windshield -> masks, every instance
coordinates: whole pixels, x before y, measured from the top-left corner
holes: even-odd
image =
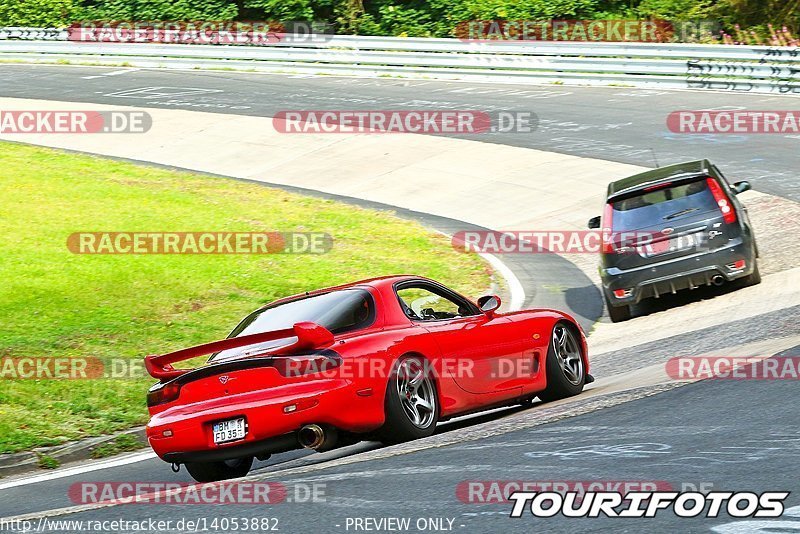
[[[623,231],[632,230],[665,224],[671,224],[683,218],[717,210],[717,205],[713,195],[708,188],[705,178],[701,178],[696,181],[659,189],[623,199],[612,203],[613,210],[612,231]]]
[[[298,322],[314,322],[337,334],[365,327],[373,322],[375,314],[374,301],[368,291],[360,289],[347,289],[303,298],[275,305],[256,311],[244,319],[232,332],[228,337],[235,337],[290,328]],[[255,354],[286,345],[295,341],[296,337],[291,337],[219,352],[210,358],[214,361]]]

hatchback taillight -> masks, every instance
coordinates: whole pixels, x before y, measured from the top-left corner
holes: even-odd
[[[612,253],[615,251],[613,232],[613,206],[610,202],[605,205],[601,223],[602,252],[607,254]]]
[[[152,388],[150,390],[147,395],[147,403],[148,407],[152,407],[171,402],[175,400],[179,397],[181,388],[180,384],[170,383],[162,385],[158,384]]]
[[[602,218],[601,227],[604,230],[611,231],[613,228],[613,206],[609,201],[605,206]]]
[[[730,201],[723,191],[718,182],[714,179],[709,177],[706,181],[709,189],[711,192],[723,216],[724,222],[728,224],[735,223],[737,219],[735,210]]]

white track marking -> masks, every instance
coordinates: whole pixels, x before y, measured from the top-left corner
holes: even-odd
[[[518,311],[522,309],[526,298],[526,294],[521,283],[511,269],[502,262],[499,258],[492,254],[478,252],[477,254],[490,264],[506,281],[511,297],[509,305],[509,311]],[[435,229],[436,232],[449,238],[453,238],[451,235]]]
[[[523,286],[511,269],[497,257],[491,254],[485,253],[478,253],[483,258],[506,280],[511,296],[511,300],[509,304],[509,311],[517,311],[521,310],[525,302],[526,296]]]
[[[106,77],[111,76],[116,76],[141,70],[137,68],[128,69],[115,71],[110,72],[99,75],[83,76],[82,79],[93,79]]]
[[[66,468],[43,474],[11,480],[0,484],[0,490],[33,484],[82,474],[95,471],[112,468],[153,459],[157,457],[155,453],[147,451],[125,456],[115,459],[100,461],[74,467]]]

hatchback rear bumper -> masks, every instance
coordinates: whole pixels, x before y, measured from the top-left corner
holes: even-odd
[[[706,285],[714,285],[715,281],[728,282],[751,274],[754,268],[755,256],[750,242],[739,239],[738,243],[711,251],[700,252],[692,255],[654,263],[627,270],[615,268],[602,269],[603,290],[612,306],[623,306],[637,303],[646,298],[657,298],[665,294],[675,293],[680,290],[691,289]],[[746,264],[742,269],[729,267],[742,259]],[[619,297],[614,294],[614,290],[628,290],[625,296]]]

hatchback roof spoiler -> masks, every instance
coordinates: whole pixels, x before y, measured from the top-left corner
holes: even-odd
[[[683,173],[638,184],[615,192],[607,197],[606,202],[610,203],[636,195],[651,188],[656,188],[661,185],[666,185],[673,184],[678,185],[711,176],[707,171],[701,172]]]

